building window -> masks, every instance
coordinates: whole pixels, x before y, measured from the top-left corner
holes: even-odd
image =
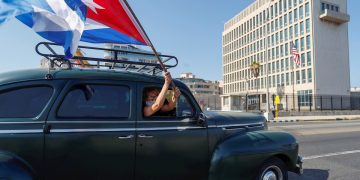
[[[273,75],[273,83],[272,83],[274,88],[275,86],[276,88],[276,81],[275,77],[277,76]]]
[[[301,35],[304,35],[304,22],[301,22],[300,25],[300,31]]]
[[[311,83],[312,81],[312,70],[310,67],[307,71],[308,79],[308,83]]]
[[[276,72],[279,72],[280,68],[279,65],[279,61],[276,61]]]
[[[289,24],[293,23],[292,22],[292,12],[289,12]]]
[[[291,40],[293,37],[293,28],[292,25],[289,29],[289,34]]]
[[[309,34],[306,38],[306,47],[308,51],[311,47],[311,41],[310,36]]]
[[[304,67],[306,65],[305,60],[305,53],[304,53],[302,54],[301,55],[301,66]]]
[[[284,78],[284,74],[281,74],[281,81],[280,85],[283,86],[284,86],[285,82]]]
[[[295,24],[294,28],[295,34],[295,36],[296,38],[299,34],[298,24]]]
[[[301,51],[304,51],[305,49],[305,39],[303,38],[301,38]]]
[[[292,6],[292,0],[288,0],[288,7],[291,8]]]
[[[302,19],[303,17],[303,15],[304,11],[303,13],[304,9],[303,6],[300,6],[299,9],[299,18]]]
[[[272,62],[272,73],[275,73],[275,62]]]
[[[305,84],[306,82],[306,70],[302,70],[301,74],[302,78],[302,83]]]
[[[296,71],[296,84],[300,84],[300,71]]]
[[[294,6],[297,6],[297,0],[294,0]]]
[[[285,61],[285,67],[287,71],[289,68],[289,60],[291,59],[287,58]]]
[[[294,9],[294,21],[295,23],[298,19],[298,10],[296,9]]]
[[[280,75],[277,75],[277,87],[279,87],[281,83],[280,80]]]
[[[285,14],[283,18],[284,20],[283,19],[284,23],[284,26],[288,25],[287,24],[287,15]]]
[[[303,90],[305,91],[300,91],[296,92],[298,93],[298,102],[300,106],[308,106],[312,105],[312,90]]]
[[[287,9],[287,0],[283,0],[283,3],[284,13]]]
[[[306,32],[309,33],[310,31],[310,19],[307,19],[306,22]]]
[[[305,16],[308,17],[310,13],[309,7],[310,9],[309,4],[310,3],[306,3],[305,6]]]
[[[229,104],[229,97],[224,97],[223,100],[224,100],[223,103],[224,106],[228,106]]]
[[[285,41],[289,40],[288,39],[288,29],[285,29],[284,32],[285,37]]]
[[[286,86],[289,86],[289,73],[286,73]]]
[[[311,58],[311,52],[307,52],[307,65],[310,66],[311,66],[312,63]]]

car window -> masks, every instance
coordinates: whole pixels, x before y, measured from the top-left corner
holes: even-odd
[[[174,109],[168,112],[160,112],[162,111],[157,112],[153,115],[150,117],[146,117],[149,118],[154,118],[159,117],[164,118],[168,117],[169,118],[179,117],[177,118],[189,117],[193,116],[194,112],[193,106],[189,103],[187,96],[186,97],[183,93],[178,99],[176,105]],[[173,92],[170,88],[166,93],[165,98],[166,96],[165,104],[169,103],[170,102],[172,98]],[[152,87],[150,88],[145,88],[143,94],[143,108],[146,105],[145,100],[146,93],[144,93],[150,89],[157,89],[160,93],[161,89],[160,87]]]
[[[129,87],[123,86],[99,85],[77,85],[70,90],[63,101],[58,111],[57,116],[61,118],[125,118],[129,117],[130,107],[130,91]]]
[[[8,90],[0,92],[0,118],[33,118],[38,116],[42,111],[46,105],[49,101],[53,93],[53,87],[43,86],[41,87],[27,87]]]
[[[186,96],[182,94],[179,98],[177,102],[177,104],[176,113],[177,117],[192,117],[194,114],[194,109],[193,107]]]

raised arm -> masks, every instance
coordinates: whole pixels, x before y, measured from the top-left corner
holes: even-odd
[[[162,88],[153,105],[144,107],[144,116],[147,117],[151,116],[152,115],[158,111],[163,107],[165,100],[166,97],[165,96],[168,89],[170,85],[172,80],[171,76],[169,72],[168,71],[165,75],[165,80],[164,84]]]

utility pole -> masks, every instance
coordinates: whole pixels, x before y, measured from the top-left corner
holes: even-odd
[[[264,114],[264,115],[267,120],[267,121],[275,119],[274,118],[271,111],[270,113],[270,101],[269,95],[270,97],[269,88],[269,70],[268,66],[269,58],[268,50],[269,46],[268,37],[268,33],[269,29],[267,24],[269,21],[269,15],[270,7],[271,3],[275,0],[269,0],[268,6],[267,8],[267,12],[265,25],[266,29],[265,34],[265,45],[266,63],[266,111]]]

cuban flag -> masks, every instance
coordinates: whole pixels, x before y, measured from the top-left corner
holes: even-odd
[[[0,25],[9,19],[14,16],[19,20],[34,30],[37,34],[50,41],[63,45],[64,49],[65,58],[72,58],[75,53],[80,41],[94,43],[115,43],[124,44],[149,45],[151,44],[135,19],[129,8],[124,0],[0,0]]]

